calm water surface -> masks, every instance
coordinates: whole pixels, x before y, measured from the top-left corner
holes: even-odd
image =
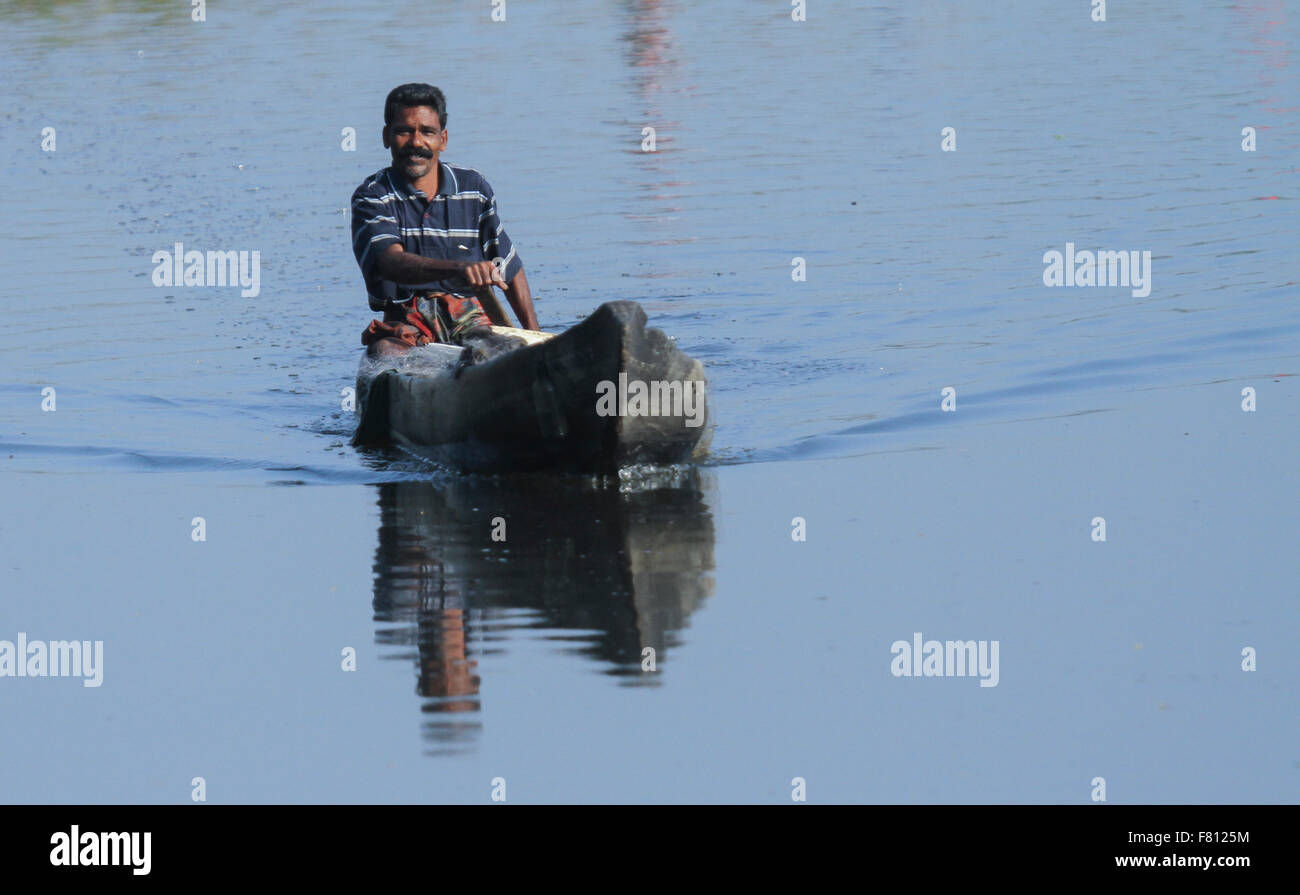
[[[514,801],[789,801],[792,777],[806,778],[810,801],[1086,802],[1099,775],[1112,802],[1300,801],[1297,578],[1300,307],[1297,303],[1298,13],[1289,4],[1145,4],[1096,23],[1066,3],[818,5],[798,24],[778,4],[654,2],[511,3],[506,24],[471,3],[429,15],[427,5],[315,4],[309,13],[226,3],[198,24],[174,3],[0,2],[0,183],[5,199],[0,394],[0,638],[104,640],[104,685],[0,677],[0,801],[188,802],[191,777],[205,776],[210,801],[486,801],[498,775]],[[355,452],[339,393],[351,384],[368,310],[348,241],[350,191],[387,160],[378,138],[386,90],[411,79],[435,82],[449,95],[449,160],[484,172],[526,265],[544,328],[561,331],[609,299],[633,299],[709,371],[714,453],[702,466],[616,481],[458,477],[390,451]],[[892,677],[890,645],[919,631],[927,638],[1000,641],[1000,681]],[[261,292],[152,285],[153,252],[185,247],[261,251]],[[1044,288],[1042,254],[1066,246],[1152,253],[1151,294],[1120,288]],[[957,152],[940,152],[942,128],[956,128]],[[957,412],[939,411],[942,388],[956,389]],[[656,128],[657,152],[640,151],[644,126]],[[1244,126],[1257,128],[1257,152],[1241,151]],[[508,520],[506,542],[489,538],[493,518]],[[193,517],[205,517],[207,541],[190,540]],[[57,411],[41,412],[43,388],[56,388]],[[344,127],[357,129],[356,152],[340,149]],[[56,151],[41,151],[43,127],[56,128]],[[1095,516],[1106,518],[1107,541],[1090,539]],[[1241,670],[1243,648],[1256,650],[1258,671]]]

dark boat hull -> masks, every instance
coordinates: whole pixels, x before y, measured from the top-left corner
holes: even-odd
[[[357,390],[359,419],[354,445],[396,445],[445,465],[473,472],[550,470],[610,475],[622,467],[640,464],[662,465],[689,461],[707,447],[709,423],[704,396],[703,365],[681,352],[661,330],[646,328],[645,312],[634,301],[604,303],[589,318],[560,334],[510,352],[487,362],[451,372],[460,348],[437,345],[415,350],[420,356],[385,364],[363,359]],[[622,374],[627,382],[680,383],[681,394],[690,389],[700,398],[695,409],[682,402],[665,402],[656,415],[603,413],[598,399]]]

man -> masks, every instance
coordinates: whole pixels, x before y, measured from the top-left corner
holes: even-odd
[[[523,265],[498,216],[494,194],[486,179],[475,170],[439,161],[448,141],[446,104],[442,91],[428,84],[412,83],[397,87],[386,96],[382,145],[391,151],[392,165],[367,178],[352,195],[353,250],[366,282],[371,310],[383,312],[383,320],[373,320],[361,337],[371,356],[394,355],[433,341],[468,345],[467,339],[484,339],[491,323],[508,323],[491,288],[501,288],[525,329],[539,329]]]

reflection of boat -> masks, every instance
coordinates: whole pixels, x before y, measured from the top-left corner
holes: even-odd
[[[555,337],[498,328],[498,332],[523,335],[530,344],[480,364],[457,367],[462,348],[434,343],[395,359],[362,359],[357,381],[359,423],[352,443],[360,446],[395,443],[414,452],[469,471],[521,471],[543,469],[603,474],[638,463],[669,464],[690,460],[707,428],[702,365],[678,350],[659,329],[647,329],[645,313],[635,302],[619,301],[603,304],[590,317]]]
[[[628,683],[657,684],[691,612],[713,592],[713,523],[697,470],[687,470],[684,485],[625,493],[568,479],[518,477],[516,481],[460,479],[448,483],[402,482],[379,484],[380,522],[374,598],[378,642],[407,648],[397,658],[416,658],[418,669],[417,693],[426,698],[426,733],[444,750],[473,737],[478,726],[467,713],[479,709],[479,659],[508,651],[512,633],[533,638],[537,629],[553,630],[562,650],[594,659],[606,673],[623,676]],[[642,671],[647,648],[654,649],[656,672]]]

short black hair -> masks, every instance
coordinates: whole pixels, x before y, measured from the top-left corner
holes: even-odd
[[[407,83],[394,88],[387,96],[384,109],[384,119],[386,127],[391,125],[396,108],[403,107],[429,106],[438,114],[441,128],[445,128],[447,124],[446,102],[443,92],[437,87],[423,83]]]

